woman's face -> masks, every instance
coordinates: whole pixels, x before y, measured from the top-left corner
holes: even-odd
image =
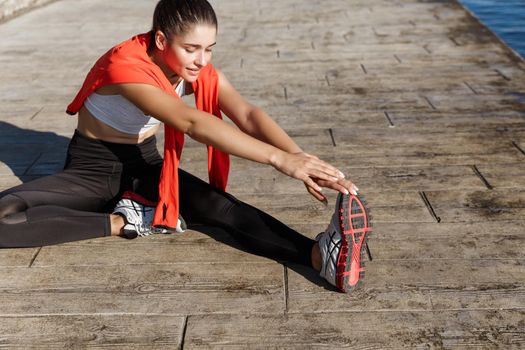
[[[216,30],[215,26],[204,24],[197,24],[185,34],[174,36],[169,44],[168,43],[163,51],[162,57],[165,64],[172,73],[170,78],[175,75],[189,82],[194,82],[197,78],[201,69],[207,65],[211,61],[212,53],[212,48],[216,42]]]

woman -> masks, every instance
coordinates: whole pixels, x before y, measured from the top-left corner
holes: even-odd
[[[186,225],[203,224],[221,226],[253,252],[276,259],[297,262],[315,268],[325,278],[342,291],[349,292],[360,282],[363,272],[361,255],[369,230],[369,215],[357,193],[357,188],[336,168],[302,151],[284,131],[263,111],[245,101],[222,73],[210,64],[212,49],[216,42],[217,20],[211,5],[205,0],[161,0],[155,8],[152,32],[138,35],[114,47],[99,59],[86,78],[83,86],[68,108],[68,114],[78,114],[78,124],[69,146],[64,170],[60,173],[29,182],[0,193],[0,247],[32,247],[97,237],[115,235],[131,238],[162,232],[183,231]],[[320,189],[324,187],[339,191],[336,210],[328,227],[315,241],[301,235],[270,216],[224,192],[229,164],[228,154],[271,165],[285,174],[304,182],[309,193],[319,200],[327,201]],[[210,185],[177,167],[185,134],[208,146]],[[155,135],[161,122],[166,126],[164,160],[157,152]],[[179,96],[195,93],[197,109],[186,106]],[[238,129],[220,120],[221,110],[237,125]]]

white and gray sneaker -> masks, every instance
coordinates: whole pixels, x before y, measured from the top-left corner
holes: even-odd
[[[132,196],[127,193],[125,193],[120,201],[116,205],[113,211],[113,214],[121,214],[127,222],[123,228],[123,236],[131,239],[140,236],[142,237],[154,234],[167,233],[183,233],[186,229],[186,224],[180,215],[176,229],[161,228],[152,226],[152,224],[155,212],[155,206],[150,202],[134,195]]]
[[[361,195],[355,195],[351,194],[345,195],[339,193],[337,199],[335,211],[329,224],[326,230],[318,235],[316,239],[319,244],[322,261],[322,266],[320,275],[333,285],[343,292],[348,293],[361,284],[364,276],[364,262],[362,257],[365,246],[371,259],[367,244],[368,235],[371,231],[370,216],[369,211]]]

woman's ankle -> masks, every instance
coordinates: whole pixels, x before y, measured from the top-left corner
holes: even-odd
[[[319,243],[316,242],[312,248],[311,254],[311,258],[312,266],[315,270],[320,271],[322,267],[322,259],[320,251]]]
[[[110,215],[111,229],[111,235],[114,236],[118,236],[122,234],[122,230],[126,222],[123,216],[116,214],[112,214]]]

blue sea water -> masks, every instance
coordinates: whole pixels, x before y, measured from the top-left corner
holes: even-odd
[[[505,42],[523,57],[525,57],[525,0],[460,0],[464,5]]]

